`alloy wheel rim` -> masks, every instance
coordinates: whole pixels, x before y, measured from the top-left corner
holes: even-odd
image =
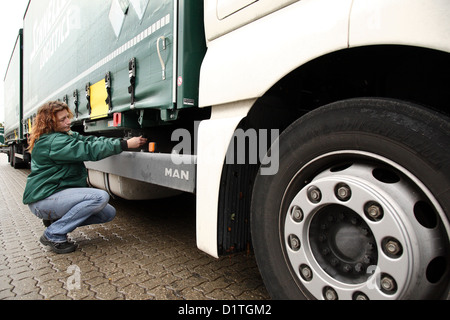
[[[436,284],[444,286],[442,279],[448,272],[445,247],[442,243],[449,240],[438,211],[443,212],[426,188],[411,177],[410,173],[386,159],[367,153],[357,152],[360,162],[346,162],[339,166],[334,166],[319,173],[296,194],[286,210],[282,233],[282,239],[286,258],[296,281],[316,299],[402,299],[416,296],[420,285],[420,297],[431,297],[436,289]],[[429,269],[438,270],[438,276],[430,275]],[[326,157],[333,158],[336,153],[316,159],[322,162]],[[346,152],[346,159],[357,153]],[[417,277],[422,277],[426,280],[421,282],[416,281]]]

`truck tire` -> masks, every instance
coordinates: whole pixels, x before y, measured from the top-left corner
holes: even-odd
[[[441,114],[407,102],[387,99],[367,98],[341,101],[310,112],[292,124],[279,136],[279,172],[274,175],[258,175],[254,185],[251,214],[252,238],[256,259],[267,289],[274,299],[371,299],[446,299],[449,293],[449,250],[450,178],[450,119]]]
[[[10,164],[14,169],[20,169],[25,167],[25,164],[23,160],[17,157],[16,156],[17,151],[18,147],[17,145],[11,145],[11,149]]]
[[[15,145],[11,145],[10,148],[10,154],[9,161],[11,166],[16,169],[16,163],[15,159],[16,161],[15,152]]]

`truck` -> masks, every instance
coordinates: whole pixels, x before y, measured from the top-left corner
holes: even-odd
[[[152,0],[30,0],[15,50],[20,62],[13,60],[5,81],[6,108],[7,115],[5,124],[11,162],[15,167],[29,163],[32,156],[26,152],[27,139],[39,106],[50,100],[62,100],[73,110],[72,129],[82,134],[124,138],[141,135],[150,141],[146,147],[87,164],[89,184],[122,199],[137,200],[171,197],[181,193],[192,193],[196,199],[196,241],[199,249],[216,258],[246,250],[253,252],[267,290],[274,299],[364,300],[448,299],[450,280],[450,153],[450,3],[445,0],[278,0]],[[12,90],[8,79],[10,75],[20,89]]]

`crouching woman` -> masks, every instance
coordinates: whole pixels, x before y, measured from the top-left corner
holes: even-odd
[[[47,246],[56,253],[68,253],[76,250],[76,245],[67,239],[67,235],[78,227],[109,222],[115,217],[116,211],[114,207],[109,204],[109,194],[102,190],[89,188],[87,184],[87,171],[83,161],[97,161],[130,149],[139,148],[147,142],[145,138],[135,137],[126,141],[121,139],[89,136],[83,136],[71,130],[71,122],[72,114],[69,108],[64,102],[53,101],[45,104],[39,108],[29,140],[29,151],[32,155],[31,172],[28,177],[23,197],[23,201],[37,217],[42,219],[47,227],[40,239],[41,243]]]

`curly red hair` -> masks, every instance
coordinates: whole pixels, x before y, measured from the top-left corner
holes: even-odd
[[[38,112],[33,124],[31,134],[30,134],[28,143],[29,143],[28,151],[31,153],[37,140],[39,139],[41,135],[54,132],[57,125],[56,114],[61,111],[65,110],[69,113],[69,117],[72,118],[73,114],[67,104],[63,102],[59,101],[50,101],[41,106],[38,110]]]

